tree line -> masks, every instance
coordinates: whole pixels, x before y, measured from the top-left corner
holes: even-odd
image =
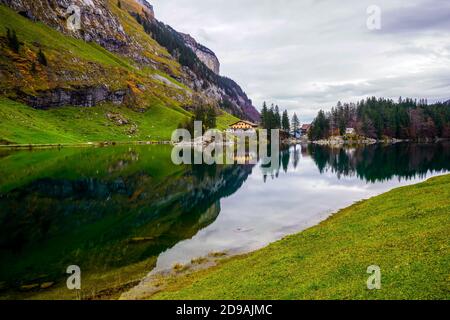
[[[194,121],[202,121],[202,129],[205,133],[207,130],[216,128],[217,122],[217,115],[216,111],[214,107],[208,106],[199,106],[193,110],[193,114],[189,119],[182,123],[178,125],[178,129],[187,129],[193,137],[195,133],[194,130]]]
[[[268,130],[275,129],[279,129],[288,132],[292,131],[297,133],[300,128],[300,122],[298,117],[295,112],[290,120],[287,109],[280,113],[280,108],[276,105],[272,104],[271,107],[268,107],[266,102],[264,102],[261,111],[261,127]]]
[[[397,102],[391,99],[371,97],[356,103],[339,103],[328,112],[320,110],[317,116],[313,121],[309,136],[311,140],[327,139],[331,136],[344,135],[347,128],[353,128],[358,135],[376,139],[391,138],[417,140],[441,138],[450,138],[450,102],[429,104],[426,99],[399,98]]]

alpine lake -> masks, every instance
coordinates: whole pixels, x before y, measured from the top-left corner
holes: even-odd
[[[230,256],[258,249],[291,234],[299,232],[319,223],[341,208],[401,186],[418,183],[430,177],[450,172],[450,142],[435,143],[404,143],[333,148],[309,144],[292,146],[281,151],[278,168],[269,168],[261,164],[205,165],[176,165],[171,162],[171,145],[117,146],[97,148],[70,148],[35,150],[0,150],[0,299],[92,299],[115,298],[137,286],[148,274],[166,270],[212,255]],[[66,285],[67,269],[71,264],[81,268],[82,290],[69,290]]]

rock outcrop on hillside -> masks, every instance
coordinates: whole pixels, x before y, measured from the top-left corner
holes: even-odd
[[[154,17],[154,11],[153,7],[150,3],[145,0],[136,0],[142,7],[143,11],[148,15]]]
[[[210,69],[217,74],[220,74],[220,63],[217,57],[213,51],[206,47],[200,44],[192,37],[188,34],[180,33],[188,47],[192,49],[199,59]]]
[[[105,86],[100,86],[96,87],[82,87],[70,90],[66,90],[62,88],[57,88],[53,90],[47,90],[36,96],[30,95],[24,95],[20,98],[35,109],[46,109],[70,105],[70,106],[87,107],[91,107],[104,102],[110,102],[117,105],[120,105],[124,103],[126,98],[130,93],[126,90],[116,90],[114,91],[110,90]]]
[[[177,31],[154,18],[149,19],[139,14],[135,14],[136,19],[143,25],[145,31],[155,39],[160,45],[165,47],[173,56],[179,56],[179,60],[188,78],[180,79],[185,84],[197,92],[201,92],[209,101],[217,101],[221,108],[241,118],[256,122],[260,121],[260,115],[246,94],[236,82],[231,79],[219,75],[204,63],[205,56],[195,52],[192,47],[202,48],[203,53],[207,52],[210,60],[212,56],[216,57],[214,53],[209,49],[199,44],[191,37]]]
[[[107,2],[103,0],[51,0],[47,1],[39,0],[0,0],[0,3],[5,4],[18,12],[22,15],[28,18],[36,21],[40,21],[68,35],[82,39],[88,42],[92,41],[96,42],[105,48],[110,51],[124,53],[128,52],[131,41],[129,36],[126,34],[122,25],[108,7]],[[76,13],[76,7],[80,8],[81,29],[72,29],[68,28],[67,19]]]

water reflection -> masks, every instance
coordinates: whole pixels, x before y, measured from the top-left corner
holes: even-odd
[[[221,201],[222,207],[219,217],[208,227],[200,231],[191,239],[179,243],[159,256],[155,272],[169,268],[175,262],[187,263],[193,257],[204,256],[213,251],[243,252],[256,249],[285,236],[305,229],[318,223],[340,208],[346,207],[356,201],[376,195],[396,187],[418,182],[425,178],[448,171],[450,167],[450,163],[444,160],[449,151],[449,145],[422,145],[412,146],[405,144],[393,146],[371,146],[354,149],[336,149],[312,146],[297,146],[283,150],[280,155],[280,167],[273,169],[261,164],[253,173],[237,193]],[[408,171],[398,167],[387,171],[392,179],[388,180],[383,169],[384,160],[377,162],[372,158],[383,159],[387,157],[396,158],[411,157]],[[352,158],[352,154],[368,156],[357,160],[365,164],[360,166],[357,162],[347,160]],[[347,155],[344,162],[333,155],[343,153]],[[352,163],[359,169],[359,176],[353,174]],[[320,161],[324,159],[335,159],[329,163]],[[430,153],[430,147],[436,148],[436,152]],[[369,164],[381,167],[371,169]],[[428,155],[420,155],[421,151]]]
[[[332,148],[316,145],[308,145],[306,149],[308,154],[312,156],[320,172],[330,171],[336,174],[339,178],[342,176],[356,176],[369,182],[384,181],[397,177],[405,179],[409,179],[418,177],[422,178],[430,171],[450,170],[450,147],[448,142],[434,144],[417,144],[401,143],[383,146],[379,144],[356,148]]]
[[[171,146],[122,147],[95,149],[69,149],[28,152],[2,152],[0,158],[0,298],[75,298],[74,293],[65,289],[66,267],[73,264],[79,265],[83,273],[83,297],[100,297],[121,292],[134,285],[150,271],[169,268],[176,262],[183,263],[213,251],[243,252],[261,247],[286,235],[302,230],[319,222],[338,209],[398,186],[420,181],[424,178],[450,170],[450,144],[437,144],[399,144],[387,146],[376,145],[358,148],[333,149],[321,146],[297,146],[282,150],[278,167],[259,165],[175,166],[170,161]]]
[[[214,221],[220,212],[220,199],[230,195],[240,188],[252,170],[252,166],[173,166],[170,161],[170,149],[158,147],[144,148],[89,149],[72,153],[73,150],[49,151],[14,154],[2,160],[4,176],[0,198],[0,282],[5,296],[30,296],[41,291],[38,287],[28,291],[23,288],[51,283],[53,287],[64,284],[66,267],[73,264],[81,266],[84,277],[84,291],[99,294],[112,283],[116,286],[126,284],[128,279],[123,279],[125,274],[133,279],[139,279],[155,266],[157,255],[178,242],[191,237]],[[34,157],[41,157],[45,160],[31,166],[26,165],[34,162]],[[14,174],[6,168],[8,166],[20,166]]]

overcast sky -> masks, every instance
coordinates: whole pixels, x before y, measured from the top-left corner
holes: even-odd
[[[431,101],[450,99],[450,1],[446,0],[247,0],[148,0],[154,6],[156,18],[180,31],[190,34],[200,42],[214,51],[221,62],[221,74],[238,81],[259,110],[263,101],[276,104],[292,113],[297,111],[302,121],[310,121],[320,108],[329,109],[338,101],[349,102],[368,96],[427,98]],[[377,5],[381,10],[381,30],[369,30],[366,23],[369,16],[366,11],[370,5]]]

